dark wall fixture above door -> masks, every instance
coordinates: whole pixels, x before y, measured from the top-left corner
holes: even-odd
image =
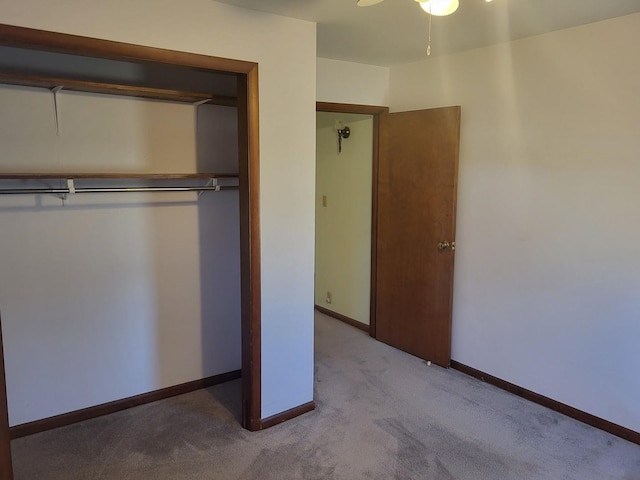
[[[340,154],[342,150],[342,140],[350,137],[350,129],[347,125],[342,128],[338,128],[337,130],[338,138],[338,150]]]

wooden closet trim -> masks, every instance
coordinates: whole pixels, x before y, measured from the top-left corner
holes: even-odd
[[[10,46],[117,60],[161,63],[233,75],[238,78],[238,117],[240,188],[242,325],[243,426],[250,430],[259,430],[261,422],[261,404],[260,325],[261,309],[259,211],[259,157],[258,68],[257,63],[162,49],[0,24],[0,45]],[[11,480],[10,450],[8,422],[3,420],[3,415],[6,411],[6,386],[3,360],[0,364],[0,461],[0,480]]]
[[[261,287],[259,213],[259,132],[258,68],[256,64],[246,75],[238,75],[237,93],[238,99],[238,129],[240,168],[239,172],[240,176],[241,263],[242,331],[242,348],[243,394],[242,421],[244,428],[253,431],[261,430]]]
[[[218,73],[239,74],[248,74],[257,64],[251,62],[215,57],[199,54],[176,51],[80,36],[0,24],[0,45],[61,53],[73,54],[114,60],[139,62],[143,61],[188,67],[204,70],[212,70]]]
[[[376,338],[376,290],[377,280],[376,276],[377,270],[377,220],[378,198],[378,175],[379,153],[379,118],[381,114],[389,113],[389,107],[383,106],[352,104],[335,103],[329,102],[316,102],[316,112],[343,113],[373,115],[373,138],[372,161],[372,180],[371,243],[371,269],[370,292],[370,322],[368,328],[369,335]]]

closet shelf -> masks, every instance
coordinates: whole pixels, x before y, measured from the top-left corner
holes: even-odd
[[[105,83],[71,79],[67,79],[44,76],[25,75],[8,73],[0,73],[0,84],[18,85],[51,89],[58,87],[68,90],[95,93],[129,96],[154,99],[190,103],[209,103],[224,106],[237,106],[237,98],[235,97],[205,93],[127,85],[123,84]]]

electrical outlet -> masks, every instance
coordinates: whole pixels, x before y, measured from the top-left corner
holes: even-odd
[[[329,291],[328,290],[326,297],[326,302],[327,304],[331,304],[332,302],[332,293]]]

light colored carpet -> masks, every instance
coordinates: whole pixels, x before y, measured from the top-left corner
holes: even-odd
[[[15,441],[12,445],[17,480],[130,479],[190,479],[207,480],[255,479],[266,480],[306,479],[543,480],[640,480],[640,447],[526,401],[453,370],[430,366],[414,357],[377,342],[360,331],[321,314],[316,314],[316,411],[262,432],[250,433],[239,427],[240,381],[233,382]]]

